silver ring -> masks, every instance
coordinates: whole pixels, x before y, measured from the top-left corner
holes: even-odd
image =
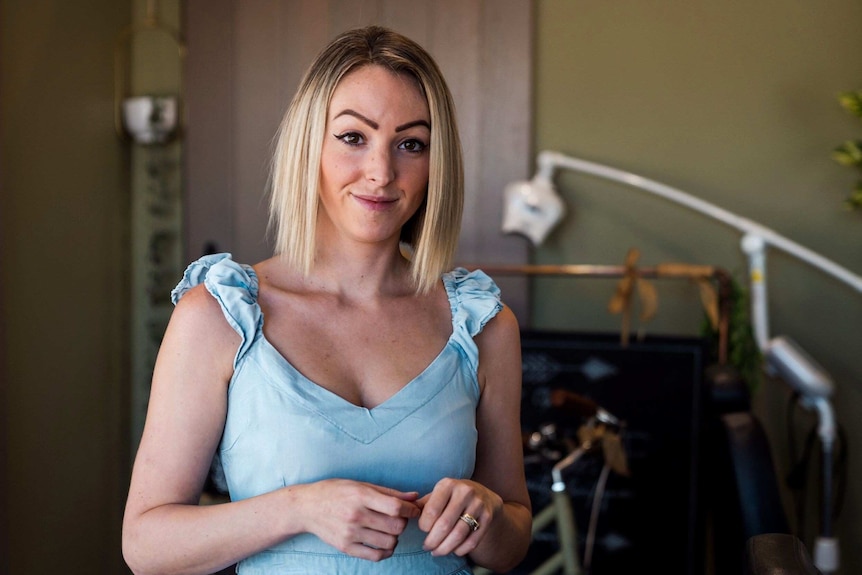
[[[478,530],[481,524],[472,516],[466,513],[459,517],[460,520],[465,522],[469,527],[472,533]]]

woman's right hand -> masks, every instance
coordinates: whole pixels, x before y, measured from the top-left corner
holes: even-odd
[[[331,479],[309,484],[286,488],[289,492],[302,493],[302,514],[305,524],[304,530],[315,535],[325,542],[348,555],[373,561],[379,561],[391,556],[409,519],[419,517],[421,511],[415,502],[418,498],[418,493],[401,491],[366,483],[341,479]]]

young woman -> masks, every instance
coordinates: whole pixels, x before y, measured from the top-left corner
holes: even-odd
[[[505,572],[524,558],[530,538],[531,512],[524,476],[520,434],[520,342],[517,322],[491,279],[480,271],[449,270],[459,233],[463,194],[463,169],[452,98],[435,63],[420,46],[387,28],[370,27],[341,34],[321,53],[306,74],[282,124],[273,165],[271,211],[277,255],[252,267],[234,262],[228,254],[210,255],[192,264],[173,294],[176,305],[156,363],[146,425],[135,463],[124,523],[124,557],[135,573],[210,573],[237,562],[240,574],[469,574],[472,563]],[[225,479],[231,503],[206,506],[197,505],[211,466]]]

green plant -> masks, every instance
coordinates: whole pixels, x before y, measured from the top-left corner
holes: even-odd
[[[755,338],[749,315],[749,300],[748,293],[735,278],[731,278],[730,285],[730,311],[728,317],[727,362],[736,369],[742,379],[746,382],[751,393],[755,392],[763,379],[763,357]],[[712,360],[717,360],[718,352],[718,332],[708,317],[705,317],[702,328],[702,334],[709,342],[715,356]]]
[[[856,169],[862,173],[862,140],[847,140],[832,150],[832,158],[837,162],[842,165]],[[862,90],[841,92],[838,97],[839,104],[849,113],[858,118],[862,119]],[[849,209],[862,209],[862,178],[856,184],[850,195],[845,199],[845,203]]]

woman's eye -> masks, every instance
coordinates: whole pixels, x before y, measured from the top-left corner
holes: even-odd
[[[420,153],[426,149],[426,144],[419,140],[415,139],[411,139],[401,143],[400,147],[405,150],[412,153]]]
[[[340,135],[335,135],[336,139],[341,141],[348,145],[354,146],[362,144],[362,136],[355,132],[348,132]]]

